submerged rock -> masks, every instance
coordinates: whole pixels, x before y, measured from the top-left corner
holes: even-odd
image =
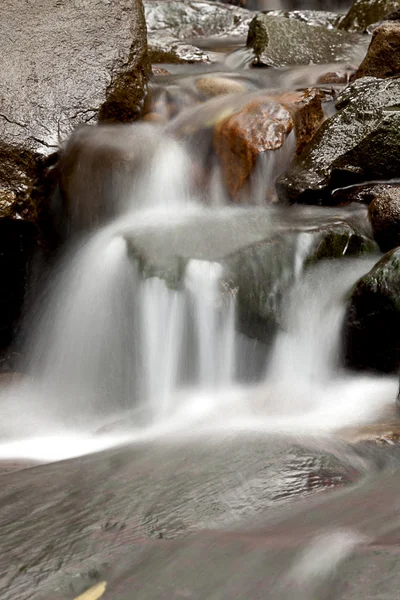
[[[376,23],[384,19],[386,15],[388,15],[399,7],[398,0],[355,0],[348,12],[339,24],[339,28],[349,31],[365,32],[369,25]]]
[[[282,147],[291,131],[295,128],[297,150],[300,151],[310,140],[318,128],[324,117],[322,106],[323,94],[317,89],[310,89],[303,92],[292,92],[275,96],[257,96],[251,99],[242,109],[218,123],[214,130],[214,145],[221,164],[225,184],[231,196],[236,199],[250,177],[259,157]],[[266,181],[266,191],[268,186],[273,189],[273,176],[277,177],[279,173],[276,169],[283,168],[277,163],[273,173],[266,173],[266,178],[271,178],[271,181]],[[289,162],[292,157],[289,150],[288,155]]]
[[[165,63],[170,64],[193,63],[210,63],[210,58],[206,53],[192,44],[185,43],[168,34],[166,35],[160,35],[155,39],[150,39],[148,46],[149,57],[152,63],[161,64]]]
[[[344,330],[345,355],[347,364],[353,368],[375,370],[385,372],[397,372],[400,366],[400,249],[394,249],[385,255],[373,268],[369,273],[359,280],[352,292],[348,305]]]
[[[256,59],[255,63],[260,66],[275,67],[308,64],[327,64],[335,62],[349,60],[353,54],[355,45],[361,40],[356,35],[307,24],[297,20],[271,16],[261,13],[256,16],[250,24],[247,42],[247,46],[253,49]]]
[[[371,42],[366,56],[360,65],[355,74],[354,78],[359,78],[369,76],[381,78],[390,77],[400,73],[400,21],[386,22],[374,30]]]
[[[396,247],[400,246],[400,187],[388,187],[374,198],[369,207],[369,217],[373,228],[374,236],[382,251],[386,252]]]
[[[346,88],[339,97],[336,104],[338,112],[323,123],[299,157],[277,183],[279,198],[293,202],[334,203],[336,197],[331,195],[332,189],[363,181],[396,178],[400,171],[400,112],[398,108],[400,101],[400,79],[386,80],[371,78],[362,78]]]

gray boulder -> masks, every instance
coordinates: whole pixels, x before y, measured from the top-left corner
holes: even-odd
[[[398,0],[355,0],[348,12],[339,24],[339,28],[344,30],[362,32],[366,31],[369,26],[382,20],[393,11],[399,8]]]
[[[400,249],[398,248],[389,252],[375,265],[371,271],[359,280],[352,292],[348,305],[345,321],[344,333],[345,353],[347,365],[355,368],[372,370],[384,372],[398,372],[400,364]]]
[[[334,203],[339,196],[332,196],[331,191],[335,188],[363,181],[398,177],[400,170],[400,112],[398,108],[400,101],[400,79],[385,80],[368,77],[357,80],[345,89],[336,102],[338,112],[324,123],[316,133],[311,141],[288,170],[277,182],[278,194],[280,198],[291,202]]]
[[[368,211],[375,238],[382,250],[387,251],[400,246],[400,187],[389,187],[378,194],[370,204]]]
[[[209,0],[145,0],[144,4],[148,34],[148,42],[150,58],[153,63],[187,63],[210,62],[210,57],[206,52],[197,47],[196,42],[199,38],[217,37],[222,36],[231,38],[246,37],[249,24],[254,14],[243,8]]]
[[[360,42],[360,37],[344,32],[340,32],[323,27],[311,25],[298,20],[271,16],[267,14],[260,13],[251,21],[246,45],[254,51],[256,64],[260,66],[275,67],[308,64],[326,64],[350,60],[354,53],[355,46]]]

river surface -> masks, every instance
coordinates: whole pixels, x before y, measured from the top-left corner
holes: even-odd
[[[221,112],[221,98],[200,102],[192,90],[205,67],[171,67],[171,75],[153,79],[153,109],[166,115],[172,103],[176,113],[163,124],[142,123],[115,128],[92,128],[78,160],[78,174],[71,184],[76,202],[63,251],[25,325],[28,332],[22,378],[4,385],[0,398],[0,532],[0,598],[70,600],[98,585],[113,600],[177,598],[306,600],[396,598],[399,586],[400,492],[397,445],[391,442],[399,424],[394,407],[398,384],[397,378],[347,372],[341,365],[341,333],[348,291],[380,256],[323,260],[311,266],[306,261],[316,231],[336,224],[355,224],[360,231],[369,232],[365,208],[278,207],[265,192],[293,157],[295,145],[289,135],[283,148],[258,165],[241,207],[228,204],[217,163],[209,160],[207,144],[194,150],[174,135],[191,126],[195,131]],[[238,291],[230,282],[227,265],[236,254],[278,235],[288,264],[265,292],[272,303],[285,282],[279,327],[265,339],[255,339],[240,325]],[[313,84],[328,66],[264,72],[249,70],[249,57],[241,47],[232,53],[215,49],[223,63],[206,71],[233,78],[247,87],[239,102],[260,89],[286,90]],[[88,231],[78,227],[86,201],[94,212],[108,200],[112,208],[102,222]],[[204,190],[197,185],[199,157],[210,181]],[[105,166],[96,159],[107,148]]]

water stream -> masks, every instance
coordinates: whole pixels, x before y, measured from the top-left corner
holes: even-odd
[[[353,285],[376,261],[378,257],[323,260],[311,266],[306,262],[313,232],[323,223],[363,222],[358,208],[323,209],[307,207],[286,210],[273,204],[275,179],[295,155],[294,140],[292,133],[282,148],[260,160],[238,206],[229,205],[218,164],[208,162],[209,145],[178,142],[176,134],[184,128],[211,121],[222,108],[221,98],[198,103],[183,104],[167,125],[141,124],[92,130],[80,161],[79,175],[70,184],[77,202],[70,215],[70,235],[43,299],[28,318],[29,330],[23,381],[6,389],[0,396],[0,459],[27,459],[50,462],[130,443],[148,443],[193,436],[218,439],[228,435],[287,436],[291,439],[332,440],[340,430],[374,422],[395,402],[397,378],[349,373],[340,365],[341,334],[347,294]],[[230,285],[227,263],[233,254],[275,236],[281,236],[290,259],[281,277],[290,282],[283,297],[280,324],[267,340],[250,338],[239,325],[238,289]],[[280,580],[275,598],[325,599],[328,578],[364,539],[362,533],[347,527],[312,541]],[[318,67],[255,76],[241,70],[247,66],[242,53],[239,63],[231,57],[224,65],[250,83],[241,103],[259,88],[316,79],[322,70]],[[113,207],[104,219],[87,230],[75,226],[89,205],[90,217],[111,198]],[[196,81],[177,71],[164,87],[175,86],[181,94]],[[99,168],[97,150],[107,148],[116,161]],[[274,298],[281,281],[277,278],[265,294]],[[199,174],[210,181],[200,190]]]

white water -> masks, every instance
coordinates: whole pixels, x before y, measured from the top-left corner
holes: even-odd
[[[20,385],[6,391],[0,399],[1,427],[8,442],[0,446],[0,458],[15,455],[43,459],[46,446],[49,460],[76,455],[78,448],[98,449],[128,438],[139,439],[172,433],[176,435],[190,431],[265,431],[318,434],[369,420],[394,401],[397,383],[391,378],[357,377],[342,372],[338,367],[340,332],[346,293],[357,279],[370,268],[370,263],[361,261],[324,263],[303,273],[308,237],[300,235],[294,267],[297,281],[286,302],[284,331],[279,334],[263,381],[245,382],[238,377],[238,363],[249,364],[253,357],[245,355],[251,344],[236,332],[235,295],[224,282],[223,268],[219,262],[195,259],[185,262],[179,282],[170,277],[167,267],[164,280],[150,273],[142,272],[141,258],[131,256],[129,234],[139,230],[152,236],[152,231],[166,224],[180,223],[188,216],[196,217],[196,200],[189,192],[191,163],[179,143],[166,139],[134,185],[128,185],[124,198],[131,196],[131,201],[113,222],[75,246],[60,265],[41,317],[35,316],[37,327],[30,346],[30,378]],[[123,433],[114,435],[102,434],[85,446],[81,440],[104,426],[122,421]],[[71,432],[76,435],[75,442],[66,442]],[[14,439],[22,440],[19,451]]]

